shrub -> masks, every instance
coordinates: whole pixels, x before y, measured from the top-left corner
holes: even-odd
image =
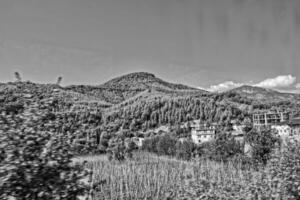
[[[126,141],[119,138],[120,139],[112,139],[109,144],[109,148],[107,150],[108,155],[108,159],[111,160],[124,161],[127,157],[127,159],[131,159],[132,157],[132,153],[136,148],[136,147],[135,143],[128,138],[127,139]]]
[[[154,136],[150,138],[144,140],[143,144],[142,149],[143,150],[161,155],[165,155],[174,156],[176,155],[176,147],[177,139],[168,134],[163,134],[165,135],[158,136]]]
[[[124,145],[124,144],[120,143],[122,144],[119,144],[109,148],[107,152],[108,154],[108,159],[111,160],[124,161],[125,159],[125,149],[126,149]]]
[[[229,134],[219,134],[214,141],[208,142],[201,145],[199,149],[200,156],[208,158],[212,160],[219,161],[227,162],[229,160],[239,155],[243,154],[243,152],[241,144],[234,139],[234,137]]]
[[[13,197],[17,200],[30,199],[34,200],[41,199],[56,199],[72,200],[76,199],[87,190],[86,185],[80,181],[85,177],[86,173],[82,166],[72,164],[72,160],[71,146],[65,141],[69,141],[65,137],[56,135],[57,134],[46,130],[46,126],[42,125],[40,118],[42,114],[38,114],[39,111],[32,109],[30,113],[23,114],[12,116],[0,116],[0,150],[1,154],[0,165],[0,199],[9,199]]]
[[[184,141],[178,141],[176,144],[176,157],[179,159],[186,160],[190,160],[192,157],[193,153],[195,149],[195,146],[193,142],[191,141],[187,141],[188,140]]]
[[[176,139],[171,136],[167,134],[166,135],[160,136],[157,144],[157,153],[161,155],[167,155],[174,156],[176,151]]]
[[[155,136],[150,138],[145,139],[142,146],[142,150],[154,153],[158,153],[157,148],[157,144],[159,140],[160,137],[159,136]]]
[[[280,139],[270,130],[263,130],[260,132],[258,132],[254,130],[248,132],[245,137],[245,142],[249,144],[252,149],[251,152],[251,157],[254,162],[259,163],[266,164],[267,162],[270,158],[272,152],[276,145],[280,143]]]
[[[291,199],[300,199],[300,142],[296,140],[288,140],[287,145],[283,147],[281,151],[277,151],[272,155],[270,160],[268,163],[268,171],[271,176],[271,181],[273,186],[278,190],[276,191],[281,191],[280,196],[284,195],[289,197]]]

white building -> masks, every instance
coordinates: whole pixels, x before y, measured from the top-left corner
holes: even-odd
[[[215,137],[216,131],[216,126],[214,125],[210,125],[206,123],[201,123],[200,120],[196,120],[192,122],[191,126],[192,130],[191,131],[191,135],[192,141],[196,144],[200,144],[206,142],[212,141]]]
[[[145,139],[146,138],[137,137],[133,137],[132,140],[139,148],[142,147],[143,143]]]
[[[276,131],[280,137],[284,138],[285,137],[291,136],[293,129],[287,124],[278,124],[276,125],[272,125],[271,128],[272,129]]]
[[[290,120],[289,125],[292,129],[292,135],[295,135],[300,136],[300,116],[296,117],[294,117],[294,118]]]
[[[236,141],[243,142],[244,140],[244,131],[245,125],[240,125],[234,124],[232,127],[233,129],[231,133],[234,137]]]

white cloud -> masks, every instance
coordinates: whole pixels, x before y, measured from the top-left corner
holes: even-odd
[[[296,77],[294,77],[291,75],[281,75],[274,78],[270,78],[260,82],[260,83],[253,85],[255,86],[267,88],[284,88],[292,86],[295,82],[296,81]]]
[[[238,83],[231,81],[227,81],[216,85],[212,85],[208,88],[203,88],[199,87],[199,89],[203,89],[207,90],[211,92],[222,92],[226,91],[239,87],[243,85],[249,85],[266,88],[275,89],[282,89],[279,91],[291,91],[292,87],[299,89],[300,89],[300,83],[296,84],[295,85],[296,79],[297,78],[290,75],[281,75],[274,78],[269,78],[260,82],[255,84],[252,81],[247,83]]]
[[[234,88],[239,87],[243,85],[242,83],[236,83],[232,81],[227,81],[222,83],[221,83],[217,85],[213,85],[206,89],[209,91],[214,92],[223,92]]]

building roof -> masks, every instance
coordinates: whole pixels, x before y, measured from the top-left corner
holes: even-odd
[[[293,118],[289,121],[289,125],[294,126],[299,126],[300,124],[300,117],[295,117],[297,118]]]

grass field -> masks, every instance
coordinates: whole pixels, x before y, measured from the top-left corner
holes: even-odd
[[[105,156],[91,156],[76,158],[75,161],[80,162],[84,160],[88,161],[87,165],[93,172],[93,182],[96,184],[102,180],[107,182],[99,187],[99,191],[95,192],[95,199],[190,199],[268,199],[275,194],[272,187],[269,176],[264,169],[257,170],[249,169],[243,169],[239,163],[217,163],[212,161],[204,160],[193,161],[187,162],[165,157],[160,157],[150,154],[141,152],[135,154],[133,159],[122,162],[112,161],[108,161]]]

